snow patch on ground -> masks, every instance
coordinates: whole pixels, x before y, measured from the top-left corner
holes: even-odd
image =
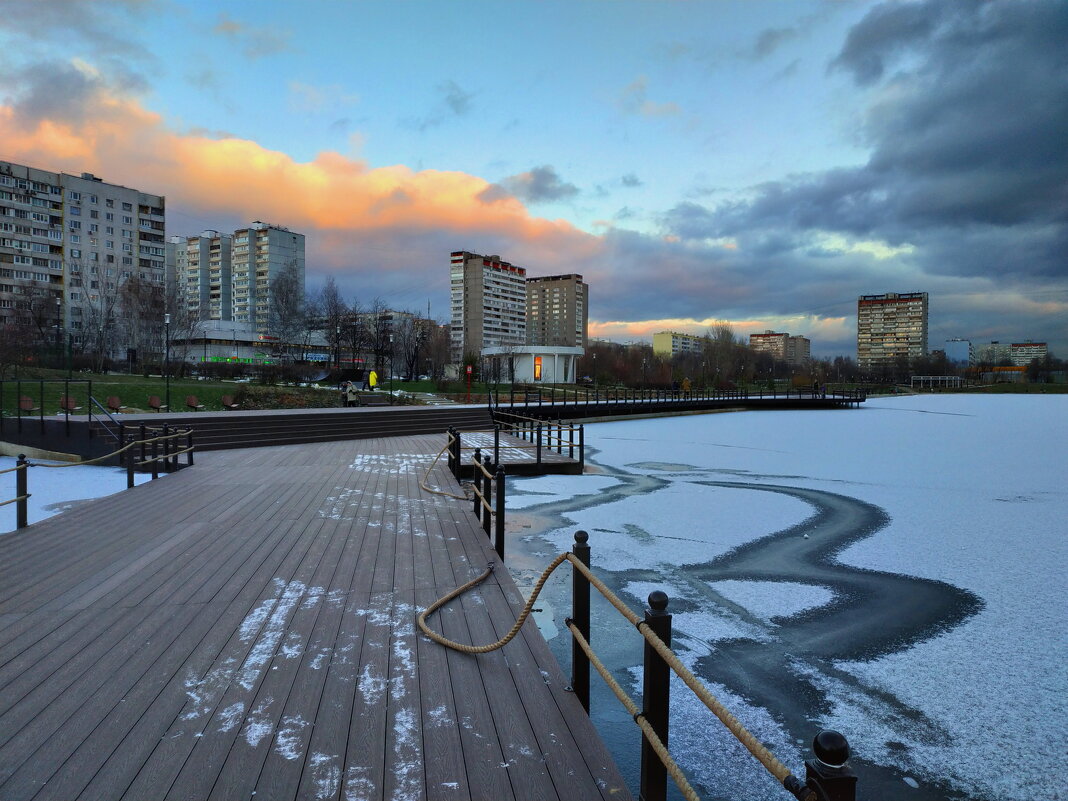
[[[790,582],[771,582],[726,580],[707,583],[711,588],[732,602],[744,607],[749,613],[770,624],[772,617],[786,618],[804,611],[829,604],[835,597],[835,593],[826,587]]]

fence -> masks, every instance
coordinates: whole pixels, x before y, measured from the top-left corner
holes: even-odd
[[[659,389],[636,389],[621,387],[540,387],[532,388],[511,385],[503,399],[499,389],[489,396],[489,405],[499,410],[505,407],[543,408],[584,406],[588,407],[609,406],[621,404],[636,407],[662,408],[677,405],[705,402],[764,400],[832,400],[851,404],[866,401],[866,392],[861,389],[830,388],[823,385],[818,387],[754,390],[750,388],[681,390]]]
[[[495,423],[495,459],[498,458],[500,433],[506,433],[531,444],[530,450],[534,453],[536,464],[541,465],[544,451],[554,449],[558,455],[562,455],[566,446],[568,458],[574,459],[577,450],[579,464],[584,467],[584,457],[585,453],[583,425],[565,422],[558,416],[556,420],[535,418],[508,411],[502,411],[499,407],[492,412]]]
[[[194,464],[193,433],[191,429],[171,430],[166,424],[160,429],[147,429],[145,425],[140,425],[141,438],[137,439],[131,435],[126,445],[113,452],[94,459],[75,463],[49,464],[30,462],[24,454],[19,454],[15,467],[0,471],[0,475],[16,472],[16,497],[0,502],[0,506],[16,503],[16,529],[22,529],[28,526],[28,499],[32,496],[28,489],[28,467],[59,468],[90,465],[116,458],[125,463],[127,475],[127,489],[135,485],[135,468],[151,465],[152,480],[159,477],[161,461],[165,472],[171,472]],[[181,438],[185,438],[185,448],[171,447]],[[131,452],[138,444],[140,448],[140,460],[136,459]],[[187,455],[187,464],[179,465],[178,456]]]

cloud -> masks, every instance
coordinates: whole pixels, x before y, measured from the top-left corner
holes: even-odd
[[[487,188],[481,195],[484,202],[492,203],[505,198],[512,197],[531,204],[564,200],[580,193],[577,187],[562,180],[553,167],[546,164],[509,177],[497,184]]]
[[[287,31],[280,31],[271,27],[254,27],[232,19],[227,14],[221,13],[217,24],[212,29],[212,33],[227,39],[240,47],[245,56],[253,60],[291,50],[290,40],[291,34]]]
[[[648,99],[648,79],[644,76],[640,76],[636,80],[623,89],[618,100],[618,106],[626,114],[648,117],[669,116],[681,114],[681,108],[674,102],[656,103]]]
[[[439,101],[429,113],[420,118],[403,120],[402,124],[421,132],[441,125],[452,119],[468,115],[472,111],[475,94],[465,90],[452,80],[447,80],[437,85],[434,90],[440,97]]]
[[[643,181],[634,173],[628,173],[622,176],[621,181],[622,185],[629,188],[639,187],[643,185]]]
[[[316,86],[296,81],[289,81],[287,85],[288,95],[288,103],[291,110],[300,113],[312,113],[343,108],[357,104],[360,100],[359,95],[347,91],[337,83],[326,86]]]
[[[754,59],[764,59],[776,51],[781,45],[798,37],[799,33],[798,29],[794,27],[780,27],[778,28],[768,28],[761,31],[753,45],[749,54]]]

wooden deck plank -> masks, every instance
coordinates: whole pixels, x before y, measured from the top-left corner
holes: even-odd
[[[475,657],[444,649],[416,633],[415,611],[483,570],[496,556],[466,502],[428,493],[419,487],[429,467],[431,485],[458,495],[461,490],[441,461],[431,464],[444,438],[410,436],[201,454],[196,467],[81,506],[1,542],[0,559],[0,679],[16,692],[0,725],[0,796],[18,798],[349,798],[363,794],[420,799],[606,797],[598,754],[583,743],[595,738],[584,714],[571,717],[573,699],[542,676],[551,654],[531,625],[505,650]],[[518,596],[506,571],[435,617],[445,634],[461,641],[487,642],[509,627]],[[571,755],[559,754],[557,726],[578,727]]]

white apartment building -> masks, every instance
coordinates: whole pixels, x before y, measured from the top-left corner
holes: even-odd
[[[291,265],[296,270],[302,296],[305,288],[305,236],[282,227],[257,221],[231,235],[209,230],[192,237],[171,237],[167,247],[168,273],[177,290],[176,297],[193,320],[223,320],[250,324],[258,334],[269,335],[271,326],[271,285],[281,272]]]
[[[585,348],[588,328],[588,288],[580,274],[526,278],[526,344],[534,346]]]
[[[751,334],[749,338],[749,346],[751,350],[770,354],[775,359],[797,367],[810,360],[811,343],[808,338],[801,336],[793,336],[788,333],[774,332],[766,329],[763,334]]]
[[[1035,359],[1044,360],[1048,353],[1047,343],[1029,341],[1018,343],[1003,343],[996,340],[990,343],[978,346],[976,357],[977,361],[984,364],[999,366],[1006,362],[1016,367],[1028,366]]]
[[[501,260],[498,255],[485,256],[465,251],[454,251],[450,258],[451,340],[452,361],[459,363],[466,354],[480,354],[484,348],[504,348],[523,346],[526,341],[526,310],[527,304],[526,269]]]
[[[0,160],[0,324],[17,326],[39,343],[68,341],[73,350],[89,350],[109,358],[125,358],[130,350],[156,355],[160,350],[164,285],[165,197],[109,183],[87,172],[76,177]]]
[[[652,346],[654,354],[672,356],[684,353],[701,353],[703,349],[704,337],[670,331],[654,333]]]
[[[858,297],[858,329],[857,364],[862,368],[884,365],[895,365],[902,361],[908,362],[927,355],[928,325],[928,294],[924,292],[908,293],[888,293],[880,295],[866,295]]]

